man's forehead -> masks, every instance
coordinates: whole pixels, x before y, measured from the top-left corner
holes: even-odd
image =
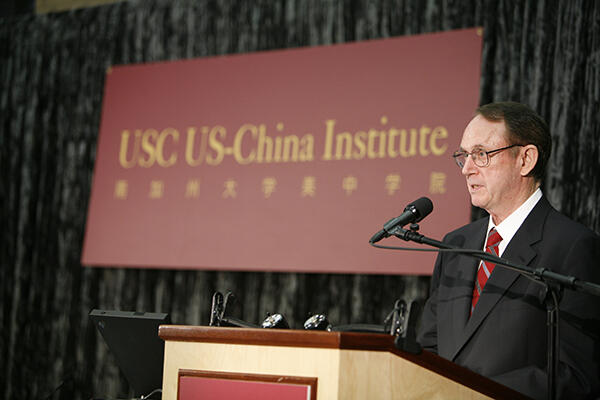
[[[472,119],[465,129],[460,145],[460,148],[464,150],[471,150],[477,148],[485,148],[503,145],[507,142],[505,135],[505,126],[503,121],[494,122],[486,120],[486,119],[479,115]]]
[[[479,138],[475,138],[478,140],[469,140],[473,138],[465,138],[463,135],[463,140],[461,141],[460,148],[464,150],[479,149],[477,148],[485,149],[489,147],[493,147],[502,144],[502,136],[496,132],[490,132],[491,134],[485,137]]]

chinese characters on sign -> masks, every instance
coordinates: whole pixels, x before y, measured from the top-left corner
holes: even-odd
[[[446,183],[446,173],[440,172],[431,172],[429,178],[429,195],[446,193],[445,181]],[[402,179],[400,175],[395,173],[386,175],[380,189],[390,196],[397,194],[401,188],[401,183]],[[302,178],[298,193],[298,197],[317,197],[316,177],[312,176],[306,176]],[[359,181],[354,175],[347,175],[341,178],[339,187],[348,197],[359,189]],[[261,191],[265,199],[270,198],[276,191],[277,186],[279,182],[276,177],[270,176],[262,179],[261,187],[256,189]],[[149,184],[148,199],[158,199],[162,198],[166,190],[165,181],[151,180]],[[220,196],[225,199],[237,197],[237,190],[238,184],[235,178],[229,178],[223,182],[223,190]],[[200,199],[200,181],[197,179],[190,179],[187,183],[183,197],[190,199]],[[114,199],[127,200],[127,193],[129,185],[127,180],[119,179],[115,181],[114,190]]]

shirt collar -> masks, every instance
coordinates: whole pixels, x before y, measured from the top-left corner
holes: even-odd
[[[501,255],[508,244],[529,214],[541,198],[543,193],[539,187],[524,203],[499,224],[496,226],[493,222],[491,216],[489,217],[488,228],[486,238],[487,243],[487,237],[491,228],[494,226],[502,238],[502,240],[499,245],[499,255]]]

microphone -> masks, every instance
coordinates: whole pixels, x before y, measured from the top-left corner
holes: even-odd
[[[403,226],[409,223],[419,222],[432,212],[433,208],[433,205],[430,199],[426,197],[421,197],[406,206],[403,213],[399,216],[390,220],[384,224],[383,229],[372,236],[369,242],[372,244],[377,242],[392,235],[391,231],[399,226]]]

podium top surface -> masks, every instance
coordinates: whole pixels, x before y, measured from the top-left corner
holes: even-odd
[[[186,341],[254,345],[325,348],[388,351],[395,350],[394,337],[386,334],[347,332],[337,332],[284,329],[264,329],[196,326],[162,325],[159,328],[159,335],[163,340]]]
[[[430,352],[423,351],[419,354],[413,354],[397,349],[394,343],[394,337],[387,334],[348,332],[336,332],[283,329],[263,329],[172,325],[160,325],[159,330],[159,337],[166,341],[213,343],[268,346],[323,348],[346,350],[377,351],[388,352],[473,389],[488,396],[499,399],[530,399],[522,394]]]

